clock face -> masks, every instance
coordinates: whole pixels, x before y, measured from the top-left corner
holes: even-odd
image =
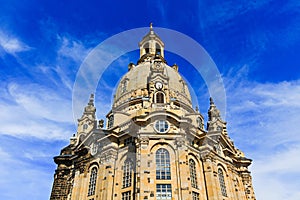
[[[161,90],[163,86],[161,82],[156,82],[155,84],[155,88],[159,90]]]

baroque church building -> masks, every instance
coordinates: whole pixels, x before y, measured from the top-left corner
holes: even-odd
[[[252,161],[245,157],[244,153],[235,147],[233,141],[229,138],[226,127],[226,122],[222,120],[219,111],[211,98],[208,113],[208,121],[205,129],[203,116],[197,109],[193,109],[190,93],[186,83],[178,71],[178,65],[168,66],[164,56],[164,43],[150,26],[150,31],[139,44],[140,50],[140,58],[135,66],[131,62],[128,66],[128,71],[122,78],[117,88],[111,111],[107,114],[106,127],[103,120],[97,121],[96,116],[96,109],[94,105],[94,95],[91,96],[82,116],[78,121],[77,133],[70,140],[70,144],[61,150],[61,154],[53,158],[57,166],[54,176],[54,181],[50,200],[244,200],[255,199],[251,176],[248,168]]]

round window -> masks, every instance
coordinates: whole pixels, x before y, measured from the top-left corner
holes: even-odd
[[[155,130],[160,133],[166,133],[169,129],[169,125],[167,121],[163,120],[157,120],[155,124]]]

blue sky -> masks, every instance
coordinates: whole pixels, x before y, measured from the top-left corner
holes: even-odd
[[[69,137],[76,132],[73,121],[72,106],[72,88],[81,64],[90,51],[107,38],[125,30],[148,26],[151,21],[157,27],[163,27],[181,32],[191,37],[204,47],[216,64],[223,79],[227,97],[226,119],[230,136],[238,147],[245,152],[247,157],[254,159],[251,169],[257,199],[288,200],[300,199],[300,156],[300,132],[298,126],[300,119],[300,61],[299,57],[300,43],[300,2],[296,0],[261,0],[219,1],[215,0],[197,1],[86,1],[57,0],[47,1],[30,0],[22,1],[12,0],[8,1],[0,0],[0,157],[0,199],[49,199],[55,167],[52,157],[59,154],[61,148],[68,144]],[[96,102],[98,118],[102,118],[109,111],[112,94],[119,79],[127,70],[127,63],[136,61],[139,52],[135,51],[124,55],[112,63],[106,70],[97,87]],[[170,64],[175,63],[179,64],[179,70],[190,83],[197,96],[201,112],[206,116],[209,94],[203,80],[192,72],[193,67],[185,60],[168,52],[165,57]]]

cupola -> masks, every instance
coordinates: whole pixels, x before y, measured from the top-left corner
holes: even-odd
[[[140,58],[145,55],[147,54],[152,55],[159,55],[163,57],[164,57],[164,44],[160,38],[153,30],[153,27],[151,22],[150,26],[150,30],[148,34],[144,36],[142,40],[139,44],[140,50]]]

